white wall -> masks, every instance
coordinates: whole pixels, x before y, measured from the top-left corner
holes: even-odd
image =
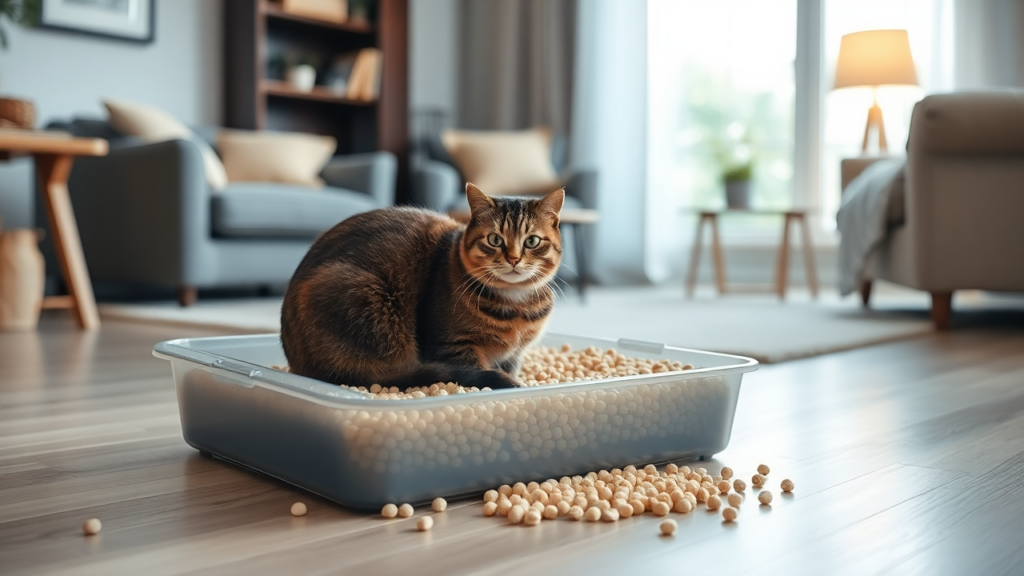
[[[454,116],[456,97],[457,31],[456,22],[459,0],[410,0],[409,40],[410,52],[410,108],[413,112],[428,108],[436,108],[446,111],[449,123]]]
[[[30,99],[37,105],[37,123],[84,113],[104,117],[99,99],[107,97],[138,101],[158,106],[189,124],[216,124],[221,120],[222,70],[222,9],[220,0],[157,0],[155,41],[148,45],[52,30],[24,28],[7,24],[9,49],[0,53],[0,93]]]

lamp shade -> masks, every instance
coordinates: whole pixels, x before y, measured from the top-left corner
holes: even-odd
[[[908,35],[905,30],[873,30],[844,35],[841,40],[834,85],[835,89],[859,86],[902,85],[919,85],[910,49]]]

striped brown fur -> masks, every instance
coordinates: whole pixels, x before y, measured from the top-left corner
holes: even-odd
[[[559,216],[565,193],[559,189],[540,199],[490,198],[470,183],[466,188],[473,218],[466,227],[439,213],[413,208],[387,208],[357,215],[340,223],[317,240],[298,267],[288,287],[282,309],[281,340],[293,373],[339,384],[366,386],[376,383],[403,388],[453,381],[468,386],[499,388],[516,386],[515,376],[523,350],[541,335],[554,303],[553,280],[561,259]]]

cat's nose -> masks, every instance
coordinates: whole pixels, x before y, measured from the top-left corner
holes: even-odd
[[[514,268],[518,263],[521,259],[522,258],[516,257],[510,257],[506,258],[507,262]]]

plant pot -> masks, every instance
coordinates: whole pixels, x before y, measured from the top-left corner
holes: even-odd
[[[11,98],[0,98],[0,128],[15,128],[30,129],[34,128],[35,122],[35,109],[34,105],[31,101]]]
[[[44,290],[45,270],[43,257],[38,247],[39,235],[35,230],[24,229],[7,231],[0,233],[0,330],[33,330],[38,322]]]
[[[725,181],[726,197],[727,207],[731,209],[750,209],[751,183],[749,180],[733,180],[731,181]]]
[[[287,81],[297,90],[304,92],[309,92],[314,88],[316,77],[316,71],[314,67],[310,65],[305,64],[292,67],[287,70],[286,77]]]

